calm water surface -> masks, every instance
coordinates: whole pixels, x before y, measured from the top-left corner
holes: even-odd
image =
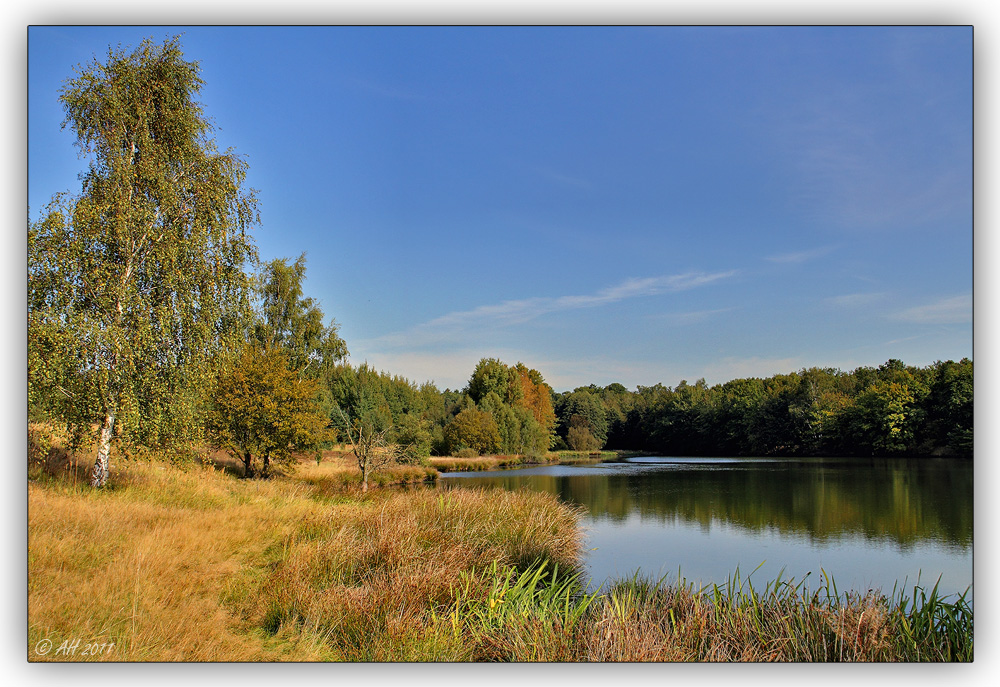
[[[722,583],[738,568],[744,576],[762,565],[752,578],[762,586],[780,574],[800,580],[810,572],[809,587],[817,588],[822,570],[835,580],[839,591],[877,589],[890,593],[897,581],[911,590],[918,581],[929,590],[941,576],[940,591],[947,594],[961,593],[972,585],[973,516],[972,462],[937,459],[754,459],[645,457],[585,466],[549,466],[476,473],[445,473],[443,487],[474,486],[545,491],[585,508],[586,562],[594,586],[610,578],[630,577],[638,569],[644,575],[705,584]]]

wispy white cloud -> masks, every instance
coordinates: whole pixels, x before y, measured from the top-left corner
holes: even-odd
[[[664,321],[677,325],[681,325],[692,324],[705,321],[716,315],[733,311],[735,308],[726,308],[688,312],[660,313],[652,315],[648,319]]]
[[[801,263],[824,256],[834,250],[834,246],[827,246],[814,249],[795,252],[784,253],[764,258],[770,262],[781,263]]]
[[[971,322],[973,309],[971,293],[949,298],[941,299],[931,303],[910,308],[894,314],[889,318],[894,320],[922,324],[958,324]]]
[[[850,308],[863,306],[883,300],[888,295],[884,292],[869,292],[867,293],[858,293],[846,294],[825,299],[826,303],[839,307]]]
[[[367,348],[378,350],[389,348],[409,348],[464,340],[462,336],[487,326],[493,330],[527,322],[552,313],[577,309],[599,307],[634,298],[684,291],[704,286],[733,277],[737,270],[713,273],[693,272],[675,275],[629,279],[591,294],[544,297],[505,301],[497,304],[479,306],[470,310],[452,312],[406,330],[382,336],[362,343]]]
[[[890,340],[882,343],[881,346],[890,346],[911,341],[920,339],[925,337],[927,335],[921,334],[921,335],[899,338]]]

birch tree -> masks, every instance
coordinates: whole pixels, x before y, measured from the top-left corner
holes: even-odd
[[[280,346],[289,356],[291,367],[304,376],[317,377],[330,371],[333,365],[348,355],[346,344],[338,334],[338,324],[333,320],[328,326],[319,303],[314,299],[303,294],[307,258],[304,253],[290,266],[287,259],[276,259],[264,264],[258,279],[260,283],[258,299],[259,318],[255,330],[256,337],[263,346]]]
[[[258,219],[254,192],[243,187],[247,166],[232,150],[218,151],[212,138],[213,128],[196,99],[203,84],[197,63],[184,60],[177,37],[158,45],[148,39],[132,51],[110,48],[105,61],[80,66],[59,95],[82,158],[88,161],[79,196],[57,195],[40,221],[29,227],[29,401],[82,432],[96,426],[97,452],[91,483],[98,488],[106,483],[112,441],[121,436],[149,445],[198,430],[199,392],[210,377],[206,362],[215,351],[234,350],[245,335],[249,317],[248,279],[242,267],[257,257],[249,231]]]

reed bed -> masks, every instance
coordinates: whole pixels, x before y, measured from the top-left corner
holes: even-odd
[[[443,472],[487,471],[524,465],[526,461],[523,455],[495,455],[493,456],[479,456],[466,458],[453,456],[447,457],[431,457],[428,461],[431,466]]]
[[[433,456],[428,459],[428,463],[442,472],[475,472],[489,470],[496,470],[524,465],[524,456],[477,456],[473,458],[460,458],[456,456]]]
[[[603,460],[609,460],[615,457],[614,452],[598,452],[576,451],[562,451],[554,454],[550,454],[552,457],[552,462],[562,465],[587,465],[597,463]]]
[[[428,463],[443,472],[485,471],[529,465],[584,465],[617,459],[628,453],[621,451],[556,451],[537,456],[511,455],[499,455],[464,457],[456,456],[429,458]]]
[[[952,600],[940,599],[936,591],[915,587],[913,597],[897,594],[888,597],[874,593],[837,595],[831,579],[817,591],[806,594],[803,585],[777,579],[759,592],[737,573],[724,585],[698,590],[684,583],[673,585],[637,578],[614,583],[607,592],[584,592],[576,574],[545,580],[543,564],[520,573],[492,568],[487,576],[494,581],[486,597],[469,593],[472,578],[468,578],[452,606],[434,614],[438,635],[454,637],[454,646],[462,647],[458,660],[525,661],[676,662],[680,661],[765,662],[835,662],[972,661],[972,610],[964,595]]]
[[[936,587],[928,592],[917,585],[911,598],[895,591],[888,597],[878,592],[837,594],[835,582],[826,576],[817,591],[807,590],[805,583],[779,579],[768,582],[761,592],[737,571],[724,586],[714,585],[697,591],[689,584],[668,585],[637,578],[614,585],[598,603],[583,659],[593,661],[889,662],[908,661],[972,661],[972,608],[964,594],[952,600],[939,598]]]

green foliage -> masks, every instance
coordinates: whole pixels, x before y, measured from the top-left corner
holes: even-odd
[[[577,390],[558,399],[556,405],[556,413],[559,419],[559,433],[569,442],[568,434],[571,426],[575,426],[586,430],[597,443],[597,448],[602,448],[606,443],[609,431],[609,426],[607,409],[600,396],[585,388],[578,388]]]
[[[305,277],[305,253],[290,266],[285,259],[276,259],[265,264],[258,278],[260,298],[259,306],[260,318],[255,328],[256,339],[265,346],[278,346],[285,350],[294,369],[314,377],[329,371],[336,362],[346,357],[348,353],[345,342],[338,336],[338,326],[334,321],[328,326],[324,324],[324,315],[319,305],[314,299],[303,296],[302,283]]]
[[[160,444],[198,434],[202,398],[198,390],[208,387],[208,358],[218,351],[235,349],[249,318],[248,280],[242,267],[256,256],[248,231],[257,218],[255,195],[242,187],[247,165],[232,151],[218,152],[211,138],[212,128],[196,99],[202,85],[197,63],[184,61],[177,38],[160,45],[145,40],[135,51],[109,50],[105,63],[94,61],[68,81],[61,94],[67,124],[75,131],[77,146],[89,162],[78,197],[57,195],[40,221],[28,229],[29,402],[81,432],[100,427],[100,442],[93,484],[103,485],[111,440],[117,434],[134,443]]]
[[[301,378],[289,365],[287,355],[279,348],[259,348],[248,346],[233,365],[225,366],[218,374],[214,392],[214,402],[207,422],[212,443],[244,463],[246,477],[253,477],[255,459],[262,462],[261,474],[267,476],[271,461],[284,462],[290,460],[292,451],[314,449],[325,439],[325,427],[327,420],[316,401],[317,383],[313,380]]]
[[[566,442],[571,450],[578,451],[594,451],[600,449],[600,444],[596,438],[592,435],[588,426],[581,423],[575,424],[571,424],[567,432]],[[580,420],[580,416],[573,416],[573,420]]]
[[[403,424],[405,415],[412,415],[423,418],[427,407],[428,397],[432,397],[433,385],[422,390],[404,378],[378,371],[365,363],[355,368],[345,364],[334,366],[327,377],[327,384],[334,403],[339,408],[349,417],[379,430]],[[331,420],[343,431],[342,419],[338,412],[332,412]]]
[[[396,443],[405,447],[401,462],[409,463],[424,464],[431,453],[432,442],[433,438],[430,429],[430,422],[413,414],[408,413],[403,415],[399,423],[395,426],[394,439]]]
[[[517,372],[497,359],[489,358],[483,358],[477,365],[468,383],[467,393],[477,405],[490,393],[496,394],[504,404],[512,405],[523,397],[523,393]]]
[[[446,627],[456,642],[460,640],[471,653],[470,661],[520,661],[569,660],[573,657],[569,650],[573,636],[585,626],[588,611],[599,597],[598,592],[587,593],[582,584],[579,573],[564,573],[542,561],[520,572],[514,566],[499,566],[495,560],[489,569],[481,572],[463,572],[456,589],[454,602],[442,617],[432,610],[432,622],[440,629]],[[484,595],[482,587],[484,579],[491,585]]]
[[[515,452],[535,459],[540,458],[546,454],[551,445],[552,434],[546,427],[539,423],[531,410],[521,406],[513,407],[513,412],[519,424],[519,443]]]
[[[444,429],[444,434],[449,453],[455,453],[461,449],[468,448],[475,450],[481,455],[496,453],[501,447],[501,436],[496,422],[490,413],[474,408],[467,408],[459,413]]]
[[[556,419],[551,403],[551,389],[537,370],[527,368],[522,362],[510,367],[495,358],[484,358],[477,364],[466,389],[468,407],[475,407],[490,414],[497,426],[499,437],[498,450],[506,453],[540,457],[546,453],[553,441]]]
[[[972,457],[973,417],[973,364],[971,360],[964,359],[957,363],[952,361],[935,363],[926,401],[926,422],[919,435],[925,446],[936,447],[937,451]]]
[[[972,456],[973,388],[972,361],[940,362],[926,368],[909,367],[897,359],[875,368],[863,367],[847,373],[835,369],[811,368],[761,379],[738,379],[710,387],[702,380],[692,385],[684,381],[674,388],[657,385],[623,393],[621,385],[582,387],[558,397],[555,404],[560,437],[567,446],[570,426],[586,427],[600,441],[601,411],[607,424],[606,448],[653,451],[671,455],[842,455],[846,456],[933,455]],[[583,438],[582,431],[575,431],[576,440]]]
[[[869,447],[873,454],[885,455],[904,452],[912,442],[914,434],[911,419],[915,398],[909,386],[896,382],[876,381],[865,389],[856,399],[853,407],[845,413],[844,424],[857,445]]]

